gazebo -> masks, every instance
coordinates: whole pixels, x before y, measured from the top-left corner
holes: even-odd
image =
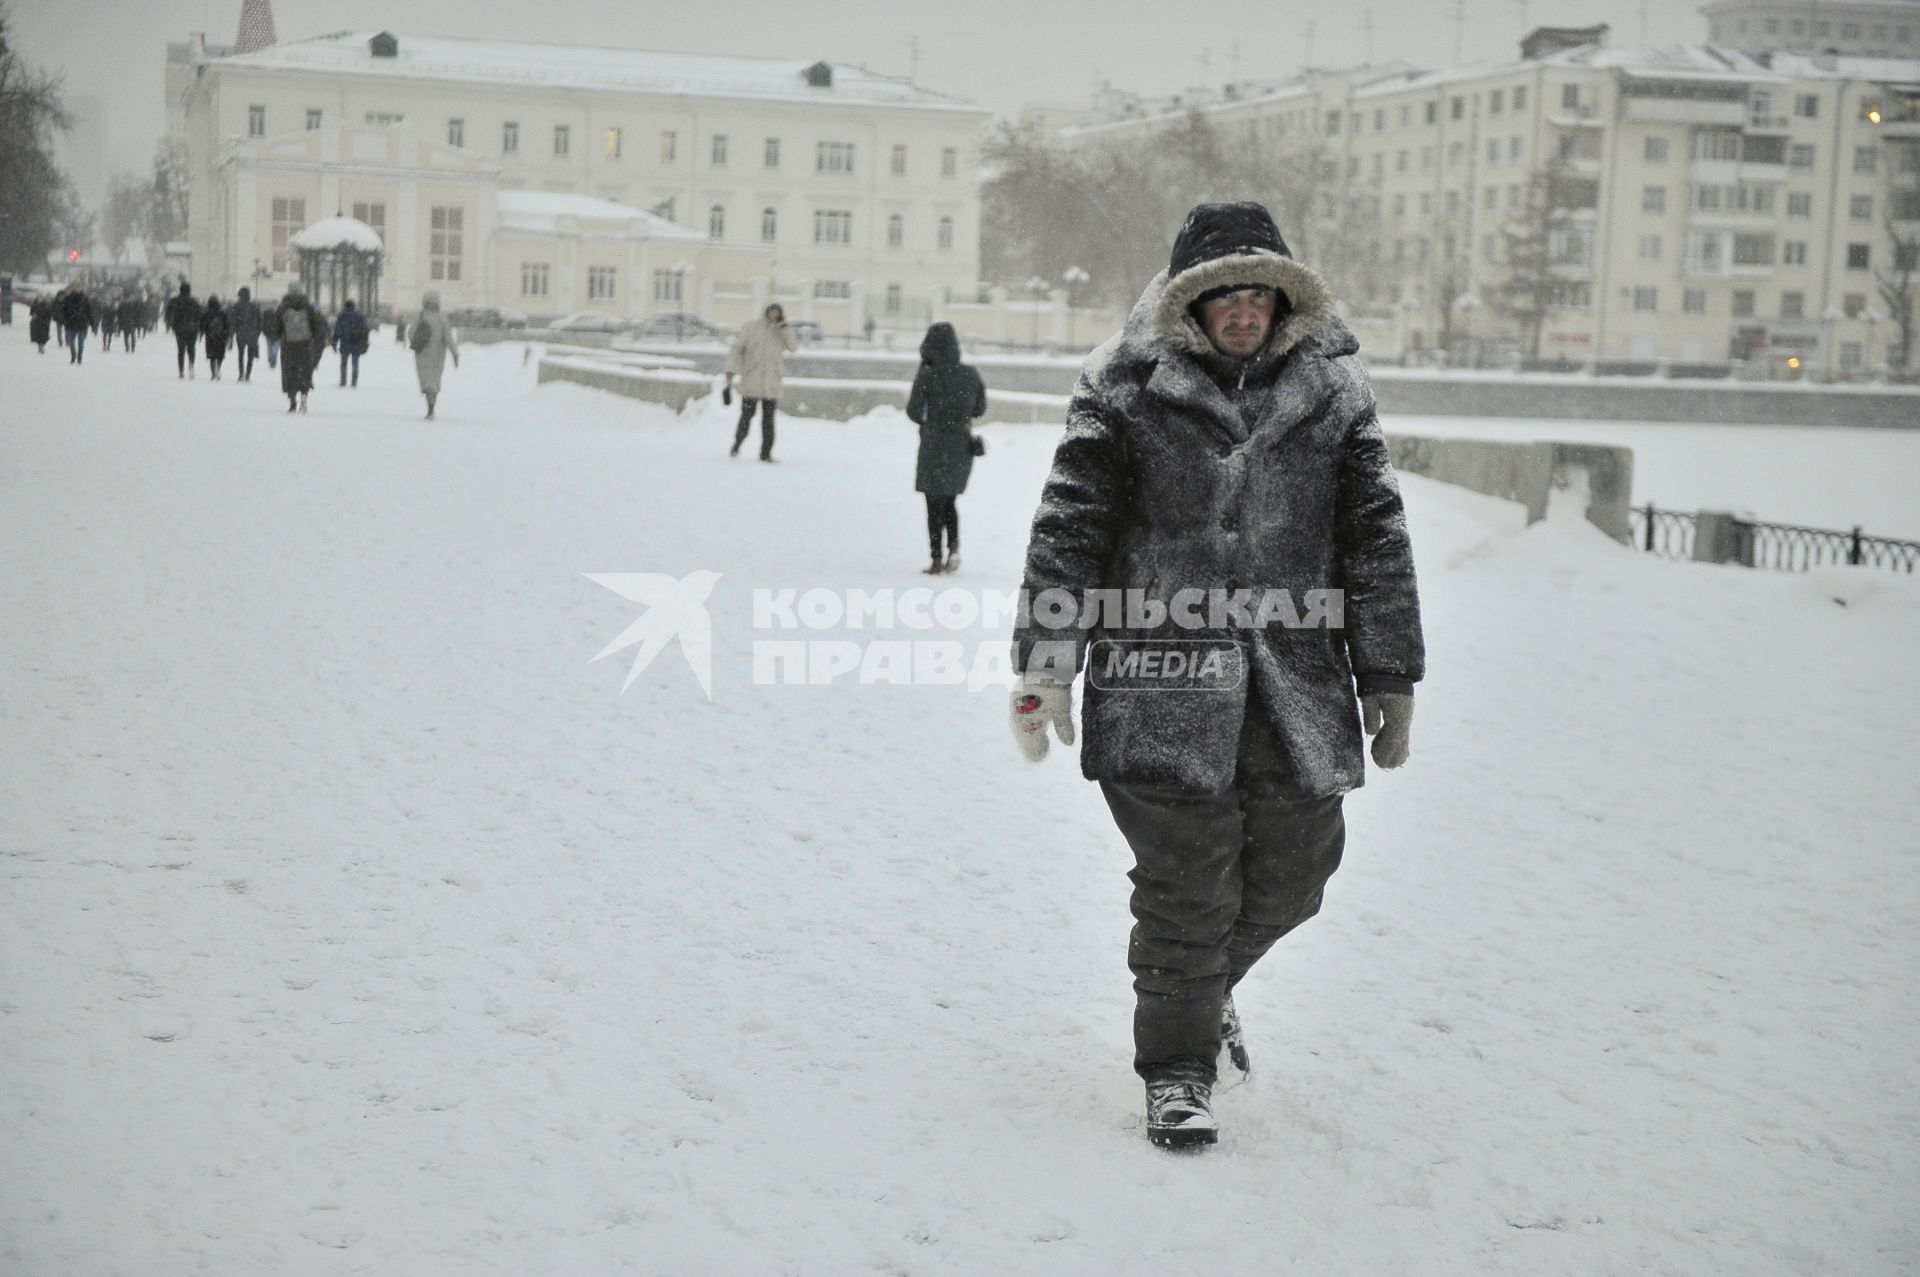
[[[305,294],[329,315],[338,313],[346,299],[354,298],[363,314],[377,315],[378,289],[385,247],[378,233],[361,220],[337,215],[309,225],[291,238],[290,245],[298,255],[300,281]]]

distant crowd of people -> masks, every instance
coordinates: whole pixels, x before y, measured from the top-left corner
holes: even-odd
[[[30,306],[28,337],[43,355],[50,340],[69,352],[69,363],[82,365],[87,337],[99,333],[102,350],[110,351],[117,336],[127,352],[159,322],[175,339],[177,378],[194,379],[201,352],[212,380],[220,380],[230,352],[235,358],[236,381],[249,382],[264,343],[269,368],[278,367],[289,413],[306,411],[320,362],[329,346],[338,354],[340,386],[357,388],[361,358],[368,353],[376,324],[349,298],[331,322],[295,283],[279,302],[262,306],[244,286],[225,304],[218,296],[196,297],[189,282],[182,281],[173,295],[158,305],[146,289],[111,288],[92,292],[72,285],[35,297]],[[411,349],[428,420],[434,418],[446,361],[459,362],[457,337],[442,312],[438,292],[429,290],[413,322],[396,320],[396,338]]]

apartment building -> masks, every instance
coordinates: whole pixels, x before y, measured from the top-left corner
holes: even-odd
[[[1715,363],[1733,358],[1764,358],[1841,371],[1866,371],[1899,361],[1899,333],[1878,291],[1878,276],[1912,255],[1920,218],[1920,60],[1744,52],[1712,46],[1614,50],[1599,29],[1535,33],[1514,63],[1433,71],[1401,68],[1312,73],[1257,96],[1229,95],[1201,109],[1224,126],[1248,129],[1272,149],[1314,147],[1346,185],[1331,214],[1354,198],[1372,202],[1387,286],[1374,296],[1335,284],[1356,320],[1390,323],[1394,348],[1546,359]],[[1507,303],[1512,235],[1526,222],[1536,183],[1551,163],[1559,171],[1552,245],[1553,301],[1531,350]],[[1166,112],[1067,131],[1073,145],[1128,145],[1182,117]]]

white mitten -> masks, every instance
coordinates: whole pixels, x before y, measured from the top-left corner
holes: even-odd
[[[1361,696],[1363,726],[1367,735],[1374,738],[1371,752],[1375,763],[1384,769],[1394,769],[1406,763],[1410,750],[1410,728],[1413,711],[1413,696],[1404,694],[1381,692]]]
[[[1045,758],[1050,748],[1046,727],[1051,723],[1062,744],[1072,745],[1076,736],[1073,723],[1071,687],[1062,684],[1039,680],[1017,683],[1011,692],[1010,717],[1016,742],[1028,761],[1037,763]]]

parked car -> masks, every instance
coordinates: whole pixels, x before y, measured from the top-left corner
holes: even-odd
[[[588,310],[575,312],[553,322],[549,327],[555,331],[587,333],[625,333],[634,326],[631,320],[605,312]]]
[[[454,327],[464,329],[522,329],[528,327],[529,317],[523,312],[502,307],[464,307],[449,312],[448,320]]]
[[[814,321],[801,320],[789,322],[789,327],[795,334],[798,340],[805,342],[821,342],[825,340],[825,334],[821,325]]]
[[[698,340],[726,340],[731,336],[727,331],[696,316],[682,312],[655,314],[632,328],[631,336],[643,339]]]

